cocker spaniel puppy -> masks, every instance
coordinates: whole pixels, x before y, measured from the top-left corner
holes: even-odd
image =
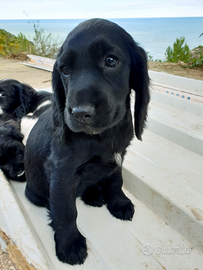
[[[0,80],[0,135],[1,139],[0,146],[0,167],[3,171],[6,176],[12,180],[21,181],[25,181],[24,168],[24,146],[26,142],[27,137],[30,131],[36,122],[40,114],[42,114],[47,108],[51,107],[53,94],[46,91],[37,91],[30,86],[26,84],[20,83],[19,81],[11,79]],[[15,151],[10,151],[10,149],[15,149]]]
[[[134,125],[135,136],[140,140],[145,124],[149,99],[149,82],[146,53],[136,43],[128,33],[116,24],[104,19],[92,19],[79,24],[68,36],[61,48],[54,66],[52,81],[54,95],[52,108],[47,110],[39,119],[31,132],[27,142],[25,153],[25,170],[27,182],[25,193],[28,199],[37,206],[46,206],[49,210],[51,221],[51,225],[55,233],[56,254],[61,261],[71,264],[82,264],[87,256],[86,238],[79,232],[76,224],[77,212],[75,201],[79,195],[85,203],[94,206],[101,206],[105,203],[112,216],[122,220],[132,220],[134,212],[134,207],[131,201],[127,198],[122,190],[123,179],[122,174],[122,165],[126,150],[134,136],[130,102],[132,88],[135,92]]]
[[[22,143],[23,137],[23,136],[20,131],[20,123],[17,121],[13,119],[5,120],[0,119],[0,168],[8,179],[23,182],[21,181],[25,181],[24,166],[24,144]]]
[[[16,80],[10,79],[0,80],[0,116],[6,113],[12,115],[17,118],[20,119],[29,114],[29,117],[33,117],[33,118],[37,117],[49,107],[51,106],[52,93],[45,91],[37,91],[30,86],[31,85],[24,84]]]

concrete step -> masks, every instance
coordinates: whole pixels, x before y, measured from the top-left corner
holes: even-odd
[[[153,90],[152,95],[149,112],[149,117],[147,129],[144,133],[142,142],[134,139],[127,153],[124,164],[124,171],[125,187],[163,220],[192,243],[203,252],[203,187],[202,183],[203,177],[203,104],[189,100],[181,99],[180,97],[172,96]]]
[[[203,175],[203,171],[202,167],[203,161],[203,157],[171,142],[149,131],[147,131],[143,137],[143,142],[133,141],[132,146],[130,147],[125,159],[123,173],[125,181],[124,185],[130,192],[163,220],[190,241],[194,245],[203,251],[203,187],[202,183]]]
[[[165,73],[166,72],[162,72],[150,71],[149,69],[149,74],[151,81],[157,85],[168,88],[169,89],[177,90],[183,92],[192,94],[197,95],[203,97],[203,90],[202,92],[203,86],[203,81],[201,80],[197,80],[174,75]]]
[[[37,269],[50,270],[81,269],[79,270],[92,269],[125,270],[144,269],[156,270],[161,269],[189,269],[202,268],[203,260],[198,249],[172,228],[145,205],[126,190],[123,190],[132,201],[136,207],[136,213],[132,222],[118,220],[111,215],[104,205],[101,209],[87,206],[79,199],[77,199],[78,217],[77,223],[82,234],[87,238],[88,252],[88,257],[84,265],[76,266],[71,266],[60,262],[55,255],[53,232],[51,228],[47,225],[49,221],[46,209],[37,207],[28,202],[24,195],[25,183],[10,182],[5,184],[10,188],[15,199],[15,205],[19,206],[15,214],[19,213],[23,221],[17,223],[22,225],[21,229],[17,226],[16,231],[24,236],[28,233],[31,233],[33,242],[28,244],[19,243],[20,238],[15,242],[25,256],[26,260],[31,263]],[[14,226],[10,233],[16,233]]]
[[[175,96],[167,95],[164,93],[157,91],[153,91],[149,111],[148,130],[173,142],[201,155],[203,155],[203,103],[199,103],[192,101],[181,99]]]

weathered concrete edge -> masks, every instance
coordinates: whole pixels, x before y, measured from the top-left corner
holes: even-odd
[[[183,91],[184,92],[193,94],[201,96],[203,96],[203,81],[199,80],[192,79],[174,75],[165,73],[164,72],[160,72],[150,71],[149,69],[149,74],[152,84],[163,86],[167,88],[171,88],[175,90]]]

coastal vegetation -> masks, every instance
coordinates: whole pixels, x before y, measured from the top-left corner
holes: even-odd
[[[174,63],[176,63],[179,61],[181,61],[185,63],[188,63],[190,59],[190,51],[189,47],[185,41],[185,37],[179,37],[181,38],[177,38],[173,45],[173,47],[167,47],[166,52],[166,57],[167,61]]]
[[[44,28],[39,25],[39,21],[36,25],[34,22],[34,30],[35,36],[34,34],[33,42],[34,46],[33,47],[32,54],[38,55],[40,56],[52,58],[56,58],[60,45],[56,38],[53,38],[52,33],[46,34]]]
[[[2,29],[0,29],[0,56],[10,56],[14,54],[18,54],[24,52],[28,52],[32,50],[33,45],[22,33],[18,34],[18,36],[13,35]]]
[[[166,60],[165,62],[171,63],[178,64],[184,68],[203,68],[203,46],[199,46],[191,50],[190,49],[185,40],[185,37],[179,37],[181,38],[177,38],[172,47],[170,46],[167,47],[165,55],[166,56]],[[161,63],[162,61],[158,59],[154,60],[152,56],[148,55],[148,59],[151,61],[159,62]],[[202,33],[199,37],[203,36],[203,33]]]
[[[203,46],[199,46],[195,48],[192,50],[189,49],[189,47],[185,41],[185,37],[179,37],[181,38],[177,38],[172,47],[169,46],[166,50],[166,58],[168,62],[174,63],[178,63],[182,64],[183,67],[191,67],[189,68],[199,67],[203,68]],[[202,35],[201,33],[200,38]]]
[[[31,54],[39,55],[44,57],[55,58],[58,52],[58,49],[60,45],[56,38],[55,40],[51,33],[47,34],[45,32],[44,28],[39,26],[39,21],[38,23],[33,25],[34,29],[34,36],[32,40],[33,41],[29,41],[25,35],[20,32],[17,36],[14,35],[2,29],[0,29],[0,56],[15,57],[22,57],[22,55]]]
[[[16,36],[9,33],[2,29],[0,29],[0,56],[5,57],[22,58],[22,56],[26,58],[26,54],[33,54],[45,57],[56,58],[60,45],[57,38],[54,39],[51,33],[46,34],[44,28],[39,26],[39,22],[33,24],[34,30],[34,36],[31,41],[22,33],[20,33]],[[176,63],[180,65],[184,68],[203,68],[203,46],[199,46],[191,50],[190,49],[186,42],[185,37],[177,38],[173,45],[168,47],[165,54],[166,58],[166,62],[172,63]],[[160,59],[153,60],[153,57],[148,54],[148,60],[156,62],[162,62]],[[203,32],[199,37],[203,38]]]

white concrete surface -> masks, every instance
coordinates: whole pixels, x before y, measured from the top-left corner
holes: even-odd
[[[23,211],[22,206],[20,202],[16,196],[16,193],[13,188],[12,184],[8,182],[1,170],[0,173],[0,228],[13,242],[18,248],[27,261],[30,265],[34,265],[36,269],[41,270],[47,270],[47,264],[45,259],[42,253],[42,249],[40,249],[38,245],[40,241],[38,238],[36,233],[31,229],[29,225],[29,221],[27,218],[27,214]],[[1,239],[1,244],[3,241]]]
[[[24,192],[25,184],[12,181],[9,184],[1,173],[0,178],[0,227],[17,245],[26,259],[37,269],[50,270],[76,269],[85,270],[103,269],[107,270],[142,270],[146,269],[153,270],[161,269],[174,270],[201,270],[203,266],[203,153],[203,103],[185,99],[159,91],[159,87],[154,84],[152,92],[152,99],[150,104],[148,126],[143,136],[143,141],[133,140],[125,159],[123,172],[124,178],[124,190],[136,206],[136,212],[132,222],[121,221],[111,216],[106,207],[96,208],[86,206],[81,200],[77,198],[78,218],[77,222],[80,230],[87,239],[88,251],[88,257],[83,266],[71,266],[59,262],[55,254],[52,228],[48,226],[48,219],[46,209],[34,206],[25,199]]]
[[[155,83],[156,85],[160,85],[165,87],[182,91],[197,95],[202,96],[203,96],[203,81],[201,80],[196,80],[179,76],[174,76],[176,75],[169,74],[162,72],[149,71],[149,75],[152,81],[152,83]]]

